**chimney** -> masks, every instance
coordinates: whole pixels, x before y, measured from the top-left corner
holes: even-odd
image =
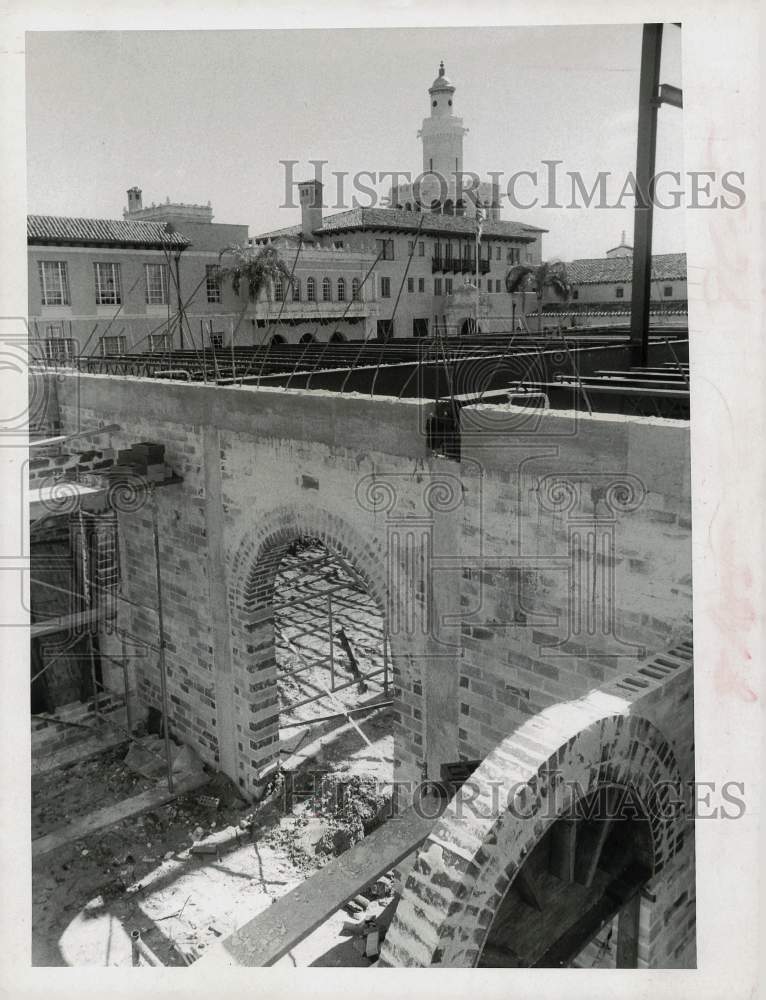
[[[315,241],[314,232],[322,228],[323,220],[322,207],[323,187],[321,182],[317,180],[311,180],[298,183],[301,212],[301,227],[304,240]]]
[[[127,190],[128,204],[128,213],[130,213],[142,210],[142,190],[135,186]]]

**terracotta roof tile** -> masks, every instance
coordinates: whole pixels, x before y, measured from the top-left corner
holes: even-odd
[[[190,245],[190,240],[178,232],[167,232],[164,223],[129,220],[112,220],[30,215],[27,218],[27,243],[102,244],[125,244],[138,246],[175,247],[185,247]]]
[[[315,232],[322,235],[351,230],[377,229],[381,230],[388,229],[411,233],[417,232],[421,219],[423,223],[421,232],[425,234],[437,234],[474,235],[476,230],[475,220],[467,217],[411,212],[405,210],[386,208],[357,208],[325,217],[322,228]],[[514,222],[488,221],[483,222],[483,237],[508,237],[531,243],[537,234],[547,230]],[[276,238],[280,236],[297,237],[301,230],[300,224],[257,235],[254,239]]]
[[[632,282],[633,256],[609,258],[579,259],[566,263],[568,276],[573,283],[578,285],[599,283]],[[686,257],[684,253],[652,255],[652,280],[687,280]]]

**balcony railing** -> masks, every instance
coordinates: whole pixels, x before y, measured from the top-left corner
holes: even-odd
[[[444,257],[436,255],[432,257],[432,273],[476,274],[476,257]],[[479,260],[479,274],[485,274],[489,272],[491,265],[489,260],[481,258]]]

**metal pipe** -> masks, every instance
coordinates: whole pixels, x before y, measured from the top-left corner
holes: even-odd
[[[142,957],[147,965],[155,967],[162,967],[163,963],[142,939],[140,930],[134,929],[131,933],[132,963],[134,967],[140,966]]]
[[[164,742],[166,759],[168,791],[174,794],[171,753],[169,731],[169,719],[167,685],[165,654],[164,623],[162,597],[158,517],[156,493],[154,487],[150,486],[149,490],[152,502],[152,516],[155,559],[158,623],[159,633],[159,658]]]
[[[335,691],[335,673],[334,650],[333,622],[332,601],[332,596],[328,592],[327,599],[328,621],[329,653],[331,691]]]
[[[384,628],[383,637],[383,652],[384,670],[383,691],[385,696],[387,697],[389,692],[388,677],[389,672],[388,649],[388,635],[386,627]]]

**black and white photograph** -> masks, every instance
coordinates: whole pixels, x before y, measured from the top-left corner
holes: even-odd
[[[737,4],[741,20],[682,4],[594,6],[594,19],[517,7],[471,24],[470,11],[427,3],[333,21],[330,7],[303,20],[267,3],[232,20],[130,19],[130,6],[100,21],[54,15],[10,32],[19,126],[2,157],[12,214],[1,251],[18,278],[3,301],[2,364],[12,386],[0,419],[0,453],[7,461],[7,544],[2,556],[9,724],[19,735],[4,765],[16,847],[7,859],[29,985],[98,970],[150,967],[186,992],[257,966],[251,986],[269,992],[267,974],[339,990],[466,991],[486,982],[488,996],[723,996],[755,996],[757,832],[763,633],[761,454],[764,419],[754,75],[747,25],[757,26],[756,6]],[[395,979],[385,969],[470,970],[475,979]],[[704,60],[718,37],[721,63],[713,72]]]

